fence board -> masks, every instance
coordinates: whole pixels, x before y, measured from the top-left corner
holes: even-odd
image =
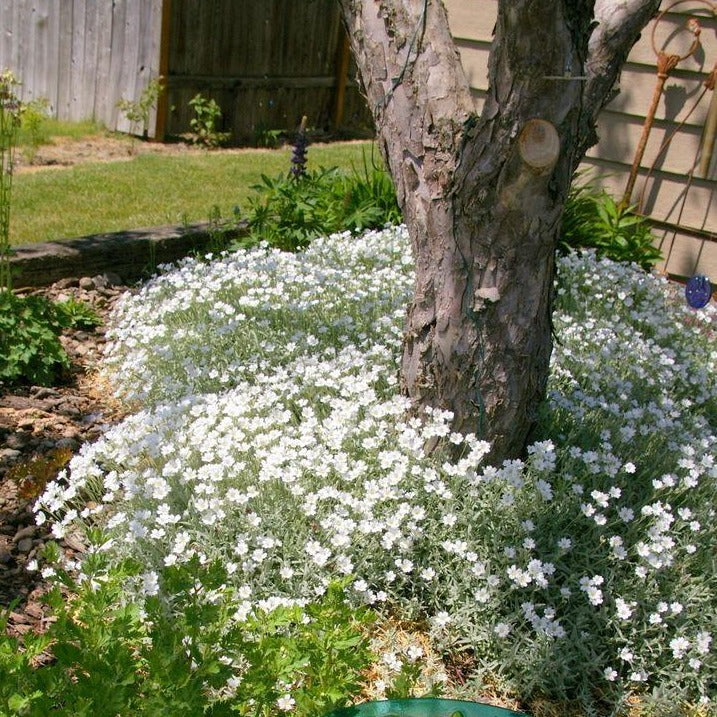
[[[74,3],[60,0],[58,10],[58,50],[56,68],[57,66],[57,85],[56,100],[53,110],[59,117],[69,117],[71,103],[70,99],[72,71],[72,41],[73,9]]]

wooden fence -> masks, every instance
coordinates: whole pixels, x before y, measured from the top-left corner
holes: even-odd
[[[667,81],[666,90],[660,101],[632,198],[654,222],[656,238],[665,258],[662,267],[672,274],[684,277],[700,271],[717,279],[717,150],[704,177],[694,170],[712,91],[708,91],[694,109],[694,102],[704,90],[704,82],[717,61],[717,18],[709,11],[705,12],[706,2],[682,2],[661,21],[655,37],[657,48],[683,55],[693,36],[684,30],[689,13],[698,13],[702,27],[700,51],[680,64]],[[618,95],[600,115],[598,130],[600,141],[588,154],[583,167],[617,198],[622,196],[656,82],[656,58],[652,49],[650,24],[632,51],[620,79]],[[487,91],[487,64],[497,12],[497,0],[445,0],[453,33],[479,109]],[[667,149],[660,150],[669,137],[672,141]],[[665,10],[673,3],[663,0],[662,6]]]
[[[348,45],[336,0],[213,0],[171,0],[165,74],[168,79],[168,101],[170,109],[166,127],[170,134],[186,131],[191,115],[188,103],[197,93],[214,98],[224,111],[226,130],[242,141],[255,139],[262,133],[276,129],[297,127],[303,115],[308,115],[310,126],[323,128],[339,126],[370,129],[370,118],[351,75]]]
[[[56,117],[73,120],[92,118],[112,129],[131,131],[130,124],[116,106],[121,98],[137,101],[149,81],[161,75],[167,78],[167,91],[150,118],[149,136],[187,133],[192,115],[188,103],[198,92],[217,101],[223,112],[223,128],[237,141],[252,140],[265,131],[295,128],[305,113],[311,127],[353,130],[370,129],[370,117],[362,101],[349,63],[348,48],[336,0],[4,0],[0,4],[0,67],[11,67],[23,82],[23,99],[47,98]]]
[[[116,104],[122,98],[137,99],[148,81],[158,74],[159,34],[162,0],[3,0],[0,4],[0,67],[10,67],[23,83],[21,91],[24,101],[42,98],[49,100],[54,117],[72,120],[97,119],[110,128],[129,131],[129,124],[118,111]]]

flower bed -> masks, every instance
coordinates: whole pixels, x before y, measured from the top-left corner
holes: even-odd
[[[662,714],[674,714],[675,704],[709,704],[717,676],[712,637],[717,629],[715,577],[715,383],[714,310],[690,311],[667,282],[628,266],[571,255],[559,261],[552,375],[536,438],[524,460],[486,466],[487,445],[474,436],[451,434],[449,414],[429,411],[424,421],[405,418],[406,400],[398,394],[397,370],[403,314],[412,289],[412,262],[405,228],[394,228],[357,237],[341,235],[315,241],[303,254],[285,254],[264,248],[204,262],[188,260],[127,299],[116,313],[105,369],[121,397],[139,409],[95,444],[87,445],[37,503],[38,520],[52,520],[56,537],[91,524],[104,528],[95,553],[143,566],[122,584],[132,599],[158,601],[169,614],[176,607],[177,573],[183,566],[198,577],[192,588],[200,604],[222,605],[222,630],[236,630],[276,607],[307,606],[321,600],[334,578],[344,578],[349,603],[422,623],[435,649],[471,654],[470,689],[490,681],[526,700],[545,695],[608,711],[636,694]],[[264,696],[283,710],[296,709],[309,686],[299,667]],[[229,700],[240,694],[246,664],[232,654],[206,698]],[[457,463],[421,452],[428,439],[442,435],[465,450]],[[202,635],[217,635],[209,624],[188,637],[190,649],[210,660],[222,657]],[[398,674],[412,661],[407,653],[382,659]],[[217,566],[222,574],[205,586],[200,578]]]

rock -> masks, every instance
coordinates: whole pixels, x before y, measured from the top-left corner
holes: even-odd
[[[21,613],[15,612],[11,612],[9,615],[9,621],[16,624],[22,624],[27,625],[30,621],[27,615]]]
[[[95,284],[92,278],[88,277],[83,277],[79,279],[79,287],[85,290],[92,290],[95,288]]]
[[[32,439],[30,434],[23,432],[15,432],[8,435],[5,442],[7,447],[5,450],[13,450],[18,453],[28,446]],[[34,422],[30,419],[30,426]]]
[[[75,418],[79,418],[83,412],[70,402],[66,401],[58,406],[58,411],[61,415],[70,417]]]
[[[10,461],[14,460],[18,458],[22,455],[21,451],[11,448],[0,449],[0,462],[6,461]]]
[[[103,274],[103,275],[107,282],[108,286],[113,287],[119,287],[124,285],[123,279],[116,273],[110,271]]]
[[[26,615],[36,619],[40,619],[44,616],[44,612],[41,605],[37,603],[28,602],[26,605],[24,610]]]
[[[29,537],[34,537],[37,532],[38,526],[34,525],[29,525],[22,528],[17,531],[13,539],[13,542],[18,543],[22,540]]]
[[[61,290],[79,286],[79,279],[75,277],[68,277],[59,280],[53,284],[53,288]]]
[[[11,554],[7,551],[2,550],[4,551],[0,551],[0,565],[6,565],[11,562],[12,562],[13,559]]]
[[[45,387],[35,387],[32,391],[33,397],[39,400],[50,398],[57,398],[62,395],[56,390],[51,388]]]
[[[66,433],[72,432],[72,435],[67,435],[56,442],[56,447],[60,449],[68,449],[75,452],[80,446],[80,439],[79,441],[80,433],[76,429],[72,428],[70,429],[66,429]]]
[[[106,289],[110,285],[106,275],[97,275],[91,278],[95,289],[100,290]]]
[[[17,549],[18,553],[24,554],[28,553],[32,550],[33,546],[33,538],[24,538],[17,543]]]
[[[83,553],[86,551],[86,547],[78,538],[73,535],[67,535],[62,541],[62,545],[66,548],[74,551],[79,553]]]

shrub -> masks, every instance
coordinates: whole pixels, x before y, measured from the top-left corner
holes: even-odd
[[[125,116],[130,124],[130,131],[135,134],[140,130],[142,135],[145,139],[148,134],[149,120],[152,109],[156,106],[160,96],[164,89],[164,78],[161,76],[150,80],[141,92],[139,100],[135,101],[123,98],[117,102],[117,107]]]
[[[87,305],[73,299],[64,302],[54,303],[41,296],[17,296],[11,291],[0,289],[0,383],[12,384],[22,382],[38,385],[51,385],[61,379],[70,366],[70,362],[59,338],[65,328],[91,328],[100,322],[99,316]]]
[[[32,163],[41,145],[49,142],[49,133],[47,127],[47,121],[49,116],[50,104],[48,98],[38,98],[28,103],[23,104],[21,110],[20,141],[23,145],[24,158],[28,163]]]
[[[196,560],[164,570],[165,597],[156,595],[155,577],[130,560],[110,564],[103,536],[94,530],[89,551],[77,579],[61,567],[44,567],[43,574],[57,583],[46,599],[54,613],[46,634],[11,638],[6,634],[7,616],[0,616],[0,714],[25,715],[131,714],[152,716],[239,715],[267,717],[290,707],[293,715],[312,717],[343,705],[358,688],[361,670],[370,663],[366,628],[372,617],[367,609],[351,610],[343,599],[345,582],[331,582],[323,595],[312,602],[278,599],[249,607],[244,590],[227,590],[228,572],[220,563],[203,564]],[[58,549],[51,544],[47,550],[50,564],[58,566]],[[127,584],[141,584],[143,595],[134,597],[127,594]]]
[[[57,381],[62,373],[69,368],[69,360],[59,339],[65,321],[63,316],[51,302],[37,296],[19,297],[7,290],[0,290],[0,381],[8,383],[23,381],[38,385],[50,385]]]
[[[258,196],[251,203],[248,218],[250,234],[244,245],[252,246],[264,241],[271,246],[290,251],[305,248],[314,237],[345,231],[357,232],[400,222],[401,214],[397,204],[394,186],[389,174],[380,167],[364,162],[363,172],[356,170],[347,175],[336,168],[303,171],[300,175],[291,174],[272,179],[262,174],[262,183],[253,187]]]
[[[221,109],[214,99],[207,99],[198,93],[189,103],[195,115],[189,122],[192,129],[192,138],[195,143],[203,145],[208,148],[219,147],[230,139],[230,133],[218,131],[222,115]]]
[[[565,208],[562,222],[559,246],[563,253],[573,249],[595,249],[599,257],[606,257],[615,261],[634,263],[648,271],[662,258],[661,253],[654,245],[649,223],[643,216],[638,214],[631,208],[620,206],[606,191],[598,191],[593,185],[573,183]]]
[[[396,376],[405,304],[412,288],[410,248],[405,228],[355,235],[318,239],[299,255],[262,249],[228,256],[211,265],[188,261],[121,305],[107,366],[124,397],[145,401],[145,409],[117,426],[71,461],[69,472],[49,487],[38,503],[38,520],[54,517],[57,537],[74,528],[78,519],[102,524],[114,540],[113,554],[140,562],[156,579],[160,594],[172,594],[170,567],[195,562],[227,565],[227,589],[249,589],[251,604],[274,597],[313,599],[336,576],[352,576],[350,599],[407,619],[423,620],[436,646],[472,656],[472,690],[485,679],[529,698],[576,699],[595,714],[618,714],[628,697],[640,700],[660,715],[674,715],[677,704],[710,703],[717,677],[714,641],[717,607],[712,568],[715,529],[717,414],[712,308],[696,314],[665,281],[588,253],[561,258],[550,392],[535,440],[523,460],[490,467],[482,461],[489,447],[475,437],[451,434],[449,414],[433,410],[422,420],[406,418],[406,401],[398,395]],[[446,436],[463,454],[457,462],[421,450],[436,436]]]

